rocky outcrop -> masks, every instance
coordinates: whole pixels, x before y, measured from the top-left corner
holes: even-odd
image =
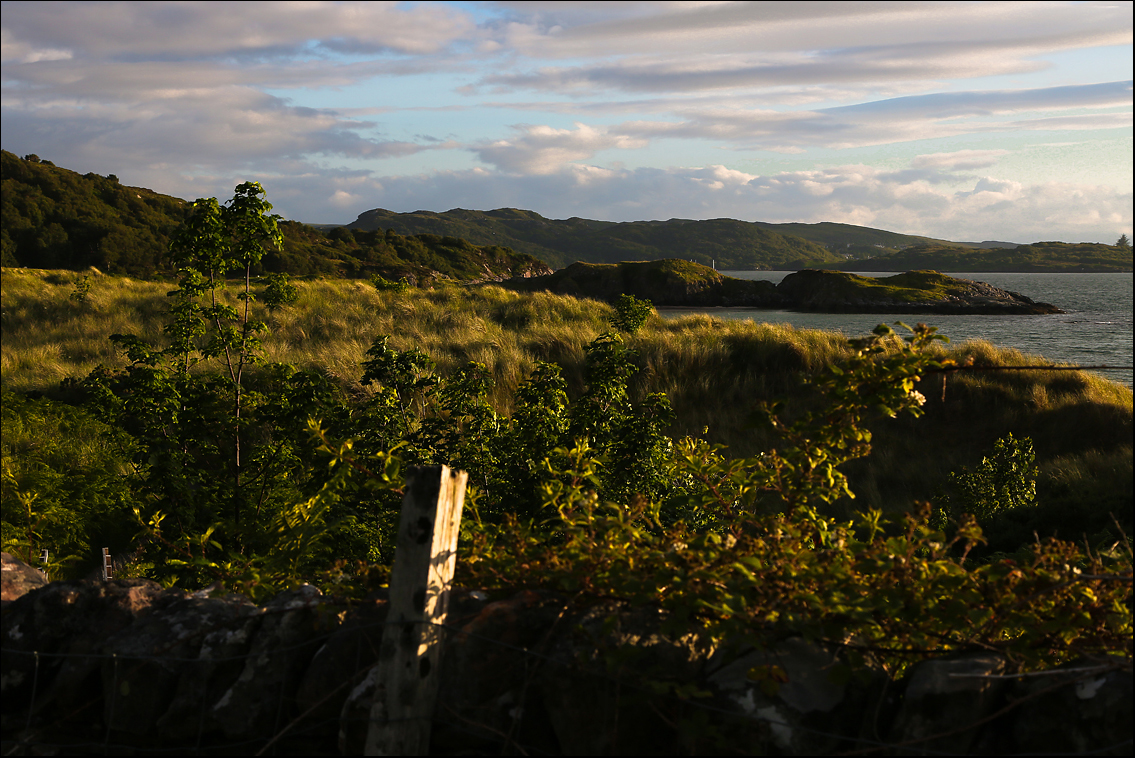
[[[613,302],[622,294],[629,294],[658,306],[771,308],[840,313],[981,314],[1042,314],[1061,313],[1060,309],[981,282],[957,279],[932,271],[914,271],[890,277],[875,279],[838,271],[804,270],[787,275],[777,286],[768,281],[734,279],[699,264],[678,260],[609,264],[576,263],[551,275],[509,280],[506,286],[525,291],[540,290]]]
[[[818,270],[803,270],[786,276],[777,287],[777,292],[791,308],[808,311],[846,313],[989,314],[1042,314],[1063,313],[1060,309],[1046,303],[1038,303],[1025,296],[980,282],[954,278],[932,271],[914,271],[883,278],[873,279],[843,272]]]
[[[670,259],[657,261],[610,264],[593,264],[578,262],[548,276],[509,280],[507,286],[524,291],[548,291],[558,294],[615,302],[621,294],[628,294],[660,306],[714,307],[721,306],[744,307],[782,307],[785,303],[772,282],[743,280],[724,276],[711,268],[687,261]]]
[[[527,591],[493,601],[483,592],[459,591],[452,597],[439,694],[431,735],[431,753],[658,754],[741,751],[791,755],[883,748],[900,754],[1074,752],[1129,754],[1131,747],[1132,676],[1121,662],[1081,662],[1056,671],[1014,678],[1002,657],[988,653],[922,662],[897,683],[869,663],[853,665],[841,649],[794,638],[771,640],[761,649],[714,648],[696,633],[675,634],[660,611],[611,602],[580,608],[552,594]],[[382,595],[350,604],[327,597],[311,586],[296,588],[259,607],[241,596],[165,589],[145,580],[52,584],[33,589],[3,607],[2,736],[5,754],[147,751],[254,753],[263,749],[302,754],[360,753],[366,737],[370,704],[380,683],[373,680],[387,609]]]

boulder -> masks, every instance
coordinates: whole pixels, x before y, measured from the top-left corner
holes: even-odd
[[[7,552],[2,552],[0,556],[0,602],[4,605],[49,582],[42,572],[30,566]]]
[[[981,722],[1001,707],[1007,680],[999,677],[1006,669],[1005,658],[995,653],[980,653],[951,658],[925,660],[916,665],[909,676],[901,707],[887,740],[906,754],[967,754],[985,727]]]
[[[1131,755],[1133,728],[1131,714],[1135,709],[1131,669],[1106,661],[1079,661],[1061,669],[1021,678],[1015,683],[1011,697],[1015,700],[1028,700],[1013,712],[1012,744],[1013,752],[1109,755]]]
[[[763,649],[752,650],[740,656],[710,663],[715,670],[707,680],[717,694],[717,702],[740,717],[733,720],[731,731],[748,744],[763,744],[764,749],[783,754],[821,754],[848,747],[844,738],[859,736],[882,695],[886,678],[881,671],[865,668],[856,676],[836,651],[794,636]]]

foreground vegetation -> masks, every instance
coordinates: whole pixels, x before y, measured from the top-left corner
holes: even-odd
[[[1030,358],[977,343],[946,350],[932,328],[919,325],[902,340],[886,325],[861,339],[696,316],[663,323],[648,304],[626,295],[613,305],[546,294],[520,294],[492,286],[419,289],[377,278],[371,283],[255,279],[252,272],[281,236],[259,184],[247,183],[226,205],[201,200],[170,246],[180,277],[175,285],[12,269],[3,272],[3,546],[31,561],[47,547],[54,576],[79,574],[97,546],[128,556],[122,571],[194,589],[216,581],[260,599],[306,580],[345,594],[364,592],[388,575],[404,464],[443,462],[470,472],[469,513],[462,526],[461,582],[495,591],[532,587],[662,607],[675,633],[696,627],[715,639],[746,643],[796,633],[878,657],[894,673],[927,652],[994,648],[1025,669],[1088,655],[1131,656],[1131,391],[1086,374],[1001,371]]]
[[[844,465],[858,499],[834,502],[832,512],[845,515],[867,506],[898,512],[941,497],[949,488],[949,473],[974,466],[1007,434],[1033,439],[1038,460],[1037,504],[1004,523],[999,547],[1013,549],[1038,529],[1043,533],[1095,537],[1108,533],[1111,512],[1128,523],[1131,511],[1131,390],[1089,374],[1027,371],[974,373],[927,380],[925,415],[920,420],[889,419],[866,422],[874,434],[872,456]],[[253,313],[271,327],[263,339],[264,360],[319,373],[349,405],[372,399],[375,387],[361,384],[368,349],[378,335],[390,335],[389,347],[397,351],[419,350],[435,362],[438,377],[453,377],[470,361],[483,364],[493,380],[485,400],[502,418],[514,414],[517,389],[543,361],[560,366],[567,396],[579,399],[587,385],[587,345],[608,329],[614,310],[605,303],[543,293],[520,294],[492,286],[379,291],[370,283],[340,280],[297,281],[297,302],[274,311],[256,302]],[[638,404],[654,393],[665,393],[675,413],[664,432],[675,440],[690,435],[728,446],[731,455],[751,456],[775,444],[774,431],[754,421],[759,402],[785,398],[790,414],[815,402],[801,382],[849,355],[847,344],[836,334],[696,315],[667,320],[652,316],[627,342],[636,371],[628,379],[629,398]],[[101,366],[114,373],[130,365],[125,353],[108,338],[113,334],[134,334],[161,347],[171,343],[162,330],[168,315],[170,285],[105,276],[86,279],[90,286],[81,299],[75,297],[84,276],[67,271],[3,270],[4,316],[0,357],[5,392],[75,401],[82,394],[76,383]],[[977,342],[951,347],[945,357],[979,365],[1032,365],[1038,359]],[[36,435],[8,434],[4,442]],[[228,303],[238,303],[233,292],[224,293]]]

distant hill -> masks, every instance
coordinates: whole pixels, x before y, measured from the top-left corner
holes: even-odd
[[[843,270],[876,271],[904,271],[926,269],[954,272],[1129,272],[1133,270],[1132,248],[1092,243],[1039,242],[1026,245],[1016,245],[1011,248],[995,247],[984,249],[974,249],[931,244],[912,247],[888,255],[845,262],[836,267]]]
[[[103,271],[142,277],[174,273],[168,258],[169,238],[191,211],[192,203],[147,189],[122,185],[114,175],[79,174],[33,156],[21,158],[7,151],[0,151],[2,266],[83,270],[93,265]],[[390,231],[355,231],[339,227],[324,231],[292,221],[282,221],[285,249],[266,254],[262,269],[301,275],[317,274],[362,277],[378,274],[390,279],[428,280],[439,276],[462,280],[493,279],[550,272],[547,266],[536,259],[496,245],[479,246],[457,238],[432,235],[406,236]]]
[[[981,242],[952,242],[954,246],[966,247],[978,249],[982,249],[1003,248],[1010,249],[1018,247],[1022,243],[989,240]]]
[[[878,229],[849,224],[829,222],[811,223],[779,223],[753,222],[760,226],[781,234],[798,236],[822,245],[842,257],[877,256],[882,251],[893,251],[916,245],[931,243],[941,243],[945,241],[926,237],[904,234]]]
[[[794,269],[829,266],[845,259],[822,245],[799,236],[772,230],[769,225],[728,219],[648,221],[618,223],[577,218],[550,220],[535,212],[508,208],[489,211],[456,209],[440,213],[424,211],[403,214],[376,208],[362,214],[347,227],[353,229],[393,229],[403,234],[431,233],[460,237],[478,244],[499,244],[534,256],[559,269],[576,261],[599,263],[672,259],[690,260],[720,269]]]

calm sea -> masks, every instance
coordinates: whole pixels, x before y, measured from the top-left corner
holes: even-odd
[[[1052,360],[1086,365],[1131,366],[1133,357],[1132,302],[1132,273],[953,273],[955,277],[982,281],[1061,308],[1065,314],[1029,316],[954,315],[824,314],[745,308],[710,308],[703,311],[726,319],[750,319],[758,322],[791,324],[797,327],[841,332],[849,337],[867,334],[879,323],[923,321],[935,326],[955,344],[974,339],[980,339]],[[724,271],[726,275],[744,279],[779,281],[792,271]],[[1097,372],[1112,380],[1132,387],[1133,371],[1127,369]],[[688,313],[691,309],[660,308],[659,313],[666,318]],[[894,273],[855,272],[865,276],[886,277]]]

